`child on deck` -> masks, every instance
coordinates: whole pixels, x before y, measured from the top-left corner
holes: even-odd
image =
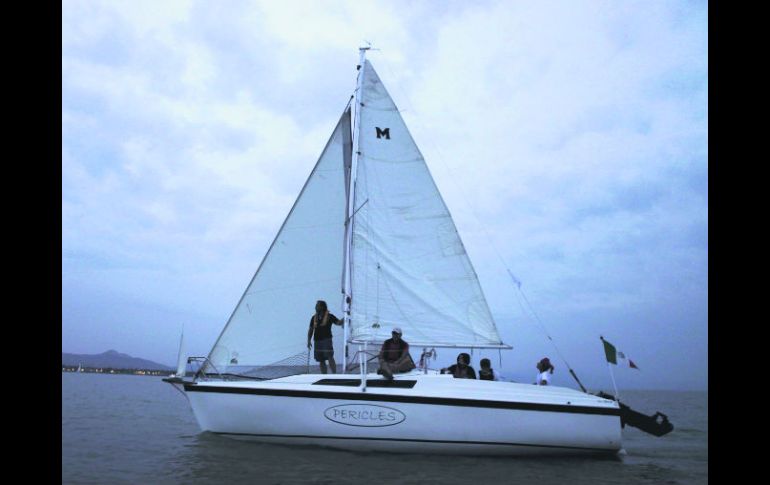
[[[494,372],[494,371],[491,367],[491,363],[489,359],[485,358],[480,360],[479,380],[490,380],[494,381],[498,379]]]
[[[551,363],[548,357],[544,358],[535,365],[539,373],[537,374],[535,385],[548,385],[550,382],[550,375],[552,375],[554,371],[554,367]]]

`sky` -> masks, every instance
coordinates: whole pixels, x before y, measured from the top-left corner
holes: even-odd
[[[534,381],[536,361],[547,355],[555,365],[553,384],[575,386],[566,369],[569,364],[589,389],[612,389],[599,335],[632,358],[640,370],[613,368],[618,388],[706,390],[708,383],[708,3],[696,1],[322,1],[64,1],[62,5],[62,352],[99,353],[111,349],[173,366],[183,328],[188,355],[207,355],[248,284],[322,150],[354,88],[359,46],[372,44],[368,57],[398,106],[450,210],[473,263],[504,342],[514,347],[511,351],[483,353],[504,376],[525,382]],[[456,351],[439,349],[437,365],[454,363]]]

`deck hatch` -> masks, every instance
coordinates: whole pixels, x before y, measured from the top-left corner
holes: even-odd
[[[390,381],[386,380],[366,380],[366,387],[377,388],[413,388],[416,384],[416,380],[394,380]],[[313,385],[345,386],[348,387],[357,387],[361,385],[361,379],[321,379],[321,380],[314,382]]]

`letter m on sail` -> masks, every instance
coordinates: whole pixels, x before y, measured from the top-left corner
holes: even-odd
[[[383,137],[386,139],[390,139],[390,135],[389,128],[386,128],[382,129],[378,127],[374,127],[376,128],[376,135],[378,139],[379,139]]]

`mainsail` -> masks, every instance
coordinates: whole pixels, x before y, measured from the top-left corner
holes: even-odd
[[[346,198],[345,167],[350,167],[350,110],[346,109],[290,212],[250,283],[209,355],[209,360],[218,371],[242,369],[273,364],[295,354],[305,355],[308,325],[317,300],[327,300],[330,310],[336,308],[340,298],[340,281],[343,262],[343,246]],[[337,354],[342,352],[342,328],[336,327],[335,337]]]
[[[357,123],[358,151],[355,180],[355,213],[352,220],[351,288],[352,296],[349,341],[381,343],[390,336],[390,329],[396,325],[403,330],[404,339],[413,345],[485,348],[509,348],[501,341],[477,277],[446,206],[433,180],[423,157],[411,136],[397,108],[370,63],[366,61],[363,66],[359,111],[360,115]]]

